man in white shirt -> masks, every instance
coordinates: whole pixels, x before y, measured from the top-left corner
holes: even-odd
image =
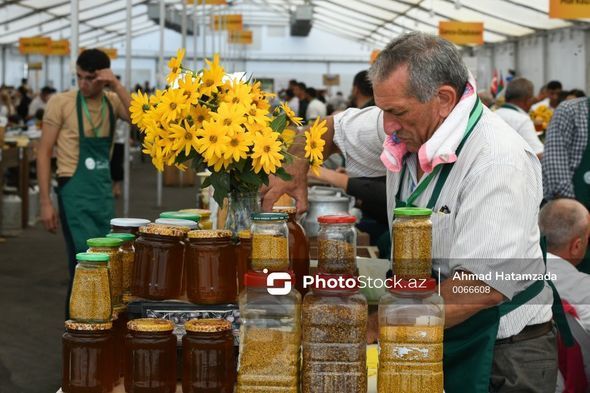
[[[318,117],[325,117],[327,113],[327,108],[325,104],[317,98],[317,91],[313,88],[306,88],[307,99],[309,102],[306,112],[306,117],[307,121],[311,123]]]
[[[531,111],[535,111],[538,107],[543,106],[547,106],[550,110],[555,110],[559,104],[559,97],[562,91],[562,86],[561,82],[553,80],[549,82],[546,86],[546,95],[543,99],[536,103],[531,106]]]
[[[576,266],[581,262],[585,254],[590,234],[590,215],[584,205],[573,199],[562,198],[550,201],[540,210],[539,223],[541,231],[546,236],[548,253],[547,258],[547,270],[558,275],[554,283],[561,298],[569,303],[576,311],[580,323],[586,331],[590,333],[590,275],[577,270]]]
[[[556,336],[551,324],[552,292],[543,281],[531,278],[515,279],[497,279],[498,275],[544,274],[545,269],[539,244],[538,207],[542,198],[541,165],[532,150],[508,125],[482,105],[476,97],[467,69],[455,47],[441,38],[423,33],[411,33],[397,38],[382,51],[370,71],[377,108],[350,109],[328,119],[328,130],[324,135],[326,156],[337,148],[345,155],[347,172],[352,176],[369,176],[384,169],[380,156],[387,158],[387,198],[390,223],[396,206],[408,205],[432,209],[433,234],[432,243],[433,267],[440,270],[442,279],[440,290],[445,302],[444,380],[446,393],[480,393],[518,391],[553,392],[557,375]],[[273,177],[268,188],[263,189],[263,210],[270,210],[275,200],[285,192],[294,197],[301,212],[307,208],[306,174],[309,166],[306,160],[296,160],[287,170],[294,178],[287,183]],[[388,145],[407,148],[400,167],[390,166]],[[456,273],[472,273],[478,277],[455,277]],[[449,148],[447,133],[456,143]],[[431,159],[431,152],[444,152]],[[489,272],[492,279],[484,277]]]
[[[29,107],[29,112],[28,114],[29,118],[36,117],[38,110],[45,110],[47,103],[55,91],[53,88],[46,86],[41,89],[40,94],[33,99]]]
[[[540,160],[542,158],[543,150],[543,145],[537,136],[534,124],[528,114],[533,100],[534,90],[533,83],[524,78],[514,78],[508,85],[505,94],[506,103],[497,110],[496,114],[502,118],[509,125],[526,141]]]

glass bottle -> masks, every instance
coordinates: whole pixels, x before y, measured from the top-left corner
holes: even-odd
[[[356,262],[356,254],[357,236],[355,227],[356,217],[347,215],[328,215],[318,217],[318,221],[320,225],[320,229],[318,233],[318,273],[356,275],[357,271]]]
[[[251,229],[252,237],[251,270],[261,272],[265,269],[269,271],[286,271],[290,270],[289,252],[289,236],[287,223],[288,215],[283,213],[256,213],[252,215],[252,225]]]
[[[112,313],[111,290],[108,267],[109,255],[98,253],[79,253],[76,256],[78,262],[75,271],[69,303],[71,319],[77,322],[96,323],[110,322]]]
[[[288,219],[287,223],[289,235],[289,251],[290,263],[294,272],[296,281],[295,287],[303,297],[306,293],[307,289],[303,287],[303,280],[304,276],[309,275],[310,260],[309,253],[309,243],[304,230],[296,218],[296,207],[274,207],[273,210],[275,212],[288,214]]]
[[[432,209],[408,207],[394,209],[394,220],[392,226],[392,239],[393,259],[392,270],[396,277],[402,279],[421,278],[425,279],[431,277],[432,271],[432,222],[430,218],[432,213]]]

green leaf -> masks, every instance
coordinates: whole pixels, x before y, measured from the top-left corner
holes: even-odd
[[[292,176],[286,172],[286,171],[283,167],[279,167],[281,168],[278,168],[275,174],[276,176],[285,181],[289,181],[292,180]]]
[[[210,176],[209,176],[205,178],[201,185],[201,188],[206,188],[212,185],[211,184]]]
[[[206,167],[203,157],[194,152],[196,156],[196,157],[193,158],[192,165],[193,170],[197,173],[204,171]],[[190,158],[193,154],[193,151],[191,151],[191,155],[189,155]]]
[[[259,177],[260,175],[263,184],[267,186],[269,185],[269,177],[265,172],[261,171],[260,173],[259,171]]]
[[[282,133],[285,128],[287,124],[287,117],[285,113],[282,113],[279,115],[274,119],[271,121],[270,126],[273,130],[277,132]]]
[[[213,172],[209,177],[211,184],[214,188],[214,194],[213,196],[216,202],[221,206],[223,206],[223,202],[230,190],[230,178],[229,173],[225,172]]]
[[[247,161],[247,159],[240,159],[236,164],[235,162],[235,167],[239,172],[243,172]]]
[[[249,184],[256,186],[260,186],[262,184],[262,180],[259,175],[256,174],[251,171],[247,171],[238,175],[239,180],[244,183]]]

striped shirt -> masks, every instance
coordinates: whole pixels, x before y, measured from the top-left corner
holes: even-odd
[[[483,114],[466,143],[443,188],[433,211],[433,269],[440,269],[442,278],[449,278],[457,269],[484,275],[491,272],[491,279],[482,280],[509,299],[535,282],[518,276],[516,280],[498,279],[496,274],[544,274],[545,268],[539,243],[538,213],[542,195],[541,167],[538,159],[526,142],[495,114],[484,108]],[[382,111],[375,107],[364,109],[351,109],[334,116],[334,141],[345,156],[347,173],[351,176],[375,176],[386,171],[379,158],[385,137]],[[546,283],[544,290],[528,303],[501,318],[498,338],[506,338],[519,333],[526,326],[551,321],[552,292]],[[410,154],[406,159],[407,170],[404,179],[400,179],[400,173],[387,172],[387,196],[390,227],[392,223],[396,192],[400,189],[402,199],[406,200],[417,185],[417,154]],[[434,178],[422,194],[414,202],[416,206],[426,206],[438,178]],[[439,213],[444,205],[449,213]]]

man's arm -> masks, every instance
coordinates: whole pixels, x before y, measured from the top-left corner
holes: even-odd
[[[128,122],[130,121],[130,114],[129,110],[131,99],[129,92],[116,77],[113,73],[111,69],[104,69],[96,71],[96,79],[103,82],[107,83],[111,88],[117,95],[121,101],[123,108],[123,112],[119,115],[122,119]]]
[[[40,200],[41,220],[45,228],[51,232],[56,232],[58,224],[58,220],[56,212],[52,204],[50,197],[51,169],[51,159],[54,147],[56,143],[59,131],[57,126],[44,122],[43,124],[41,137],[37,152],[36,163],[37,161],[37,173],[40,195]]]

